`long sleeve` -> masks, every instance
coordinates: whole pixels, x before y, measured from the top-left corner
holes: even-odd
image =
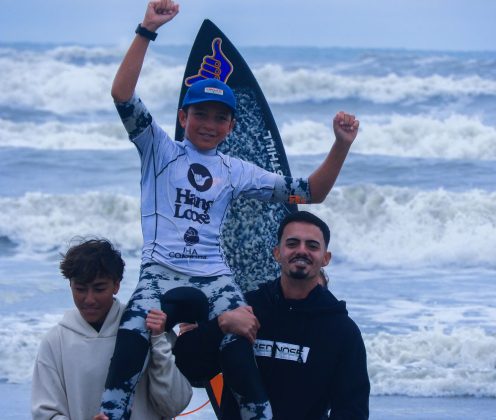
[[[220,343],[224,336],[218,325],[217,317],[207,322],[200,323],[198,327],[179,336],[174,347],[174,351],[177,366],[190,382],[195,383],[202,383],[210,379],[220,372],[220,364],[218,358]]]
[[[51,347],[47,339],[44,339],[41,343],[40,348],[35,363],[32,382],[32,386],[31,407],[33,420],[70,420],[69,411],[63,379],[59,374],[55,357]]]
[[[157,413],[164,417],[173,417],[182,412],[190,402],[192,395],[192,388],[187,380],[175,365],[175,359],[172,353],[171,338],[166,334],[162,334],[158,336],[152,336],[151,343],[151,355],[147,373],[149,381],[149,393],[148,398],[154,409]]]
[[[364,420],[369,418],[369,404],[370,384],[367,369],[365,346],[360,332],[357,326],[352,322],[354,328],[350,328],[347,343],[337,364],[338,368],[333,382],[334,386],[331,390],[331,413],[329,419],[336,420]]]

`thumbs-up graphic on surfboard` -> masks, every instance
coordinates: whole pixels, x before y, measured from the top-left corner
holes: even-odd
[[[215,38],[212,42],[212,54],[204,56],[198,73],[185,79],[185,85],[190,86],[198,81],[209,78],[214,78],[226,83],[233,70],[233,66],[222,50],[221,46],[222,42],[222,38]]]

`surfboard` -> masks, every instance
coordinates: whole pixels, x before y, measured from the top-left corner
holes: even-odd
[[[194,42],[187,62],[180,92],[179,107],[189,86],[196,82],[205,78],[216,78],[228,84],[234,92],[237,100],[236,126],[232,133],[219,147],[220,152],[252,162],[261,167],[285,176],[292,176],[281,138],[270,108],[259,85],[247,63],[228,38],[214,23],[207,19],[202,24]],[[228,263],[238,283],[244,292],[255,289],[259,283],[276,278],[279,274],[279,268],[272,256],[272,249],[275,244],[279,222],[289,213],[297,210],[297,202],[289,204],[265,203],[255,200],[242,198],[234,201],[225,219],[221,240]],[[176,120],[175,140],[182,140],[185,132]]]

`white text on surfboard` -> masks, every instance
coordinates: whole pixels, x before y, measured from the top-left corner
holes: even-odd
[[[281,168],[281,164],[279,162],[279,158],[278,153],[275,147],[275,143],[272,137],[270,130],[268,130],[264,136],[265,143],[265,147],[266,151],[270,158],[270,163],[273,171],[280,175],[284,175],[284,174]]]

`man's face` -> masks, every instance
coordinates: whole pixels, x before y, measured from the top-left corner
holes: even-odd
[[[98,277],[90,283],[82,283],[71,281],[70,284],[74,302],[82,317],[90,324],[99,323],[103,323],[113,303],[113,296],[119,291],[120,282],[107,278],[98,278]]]
[[[331,256],[330,252],[327,252],[322,232],[318,227],[312,224],[304,222],[292,222],[285,227],[279,244],[274,250],[274,256],[281,266],[282,275],[292,279],[303,280],[313,280],[318,281],[320,274],[320,268],[327,265],[329,263]]]
[[[181,125],[185,130],[186,137],[200,150],[208,150],[214,148],[224,140],[234,127],[235,121],[232,117],[232,112],[226,105],[216,102],[206,102],[195,104],[188,107],[187,112],[183,110],[179,110],[179,120]]]

